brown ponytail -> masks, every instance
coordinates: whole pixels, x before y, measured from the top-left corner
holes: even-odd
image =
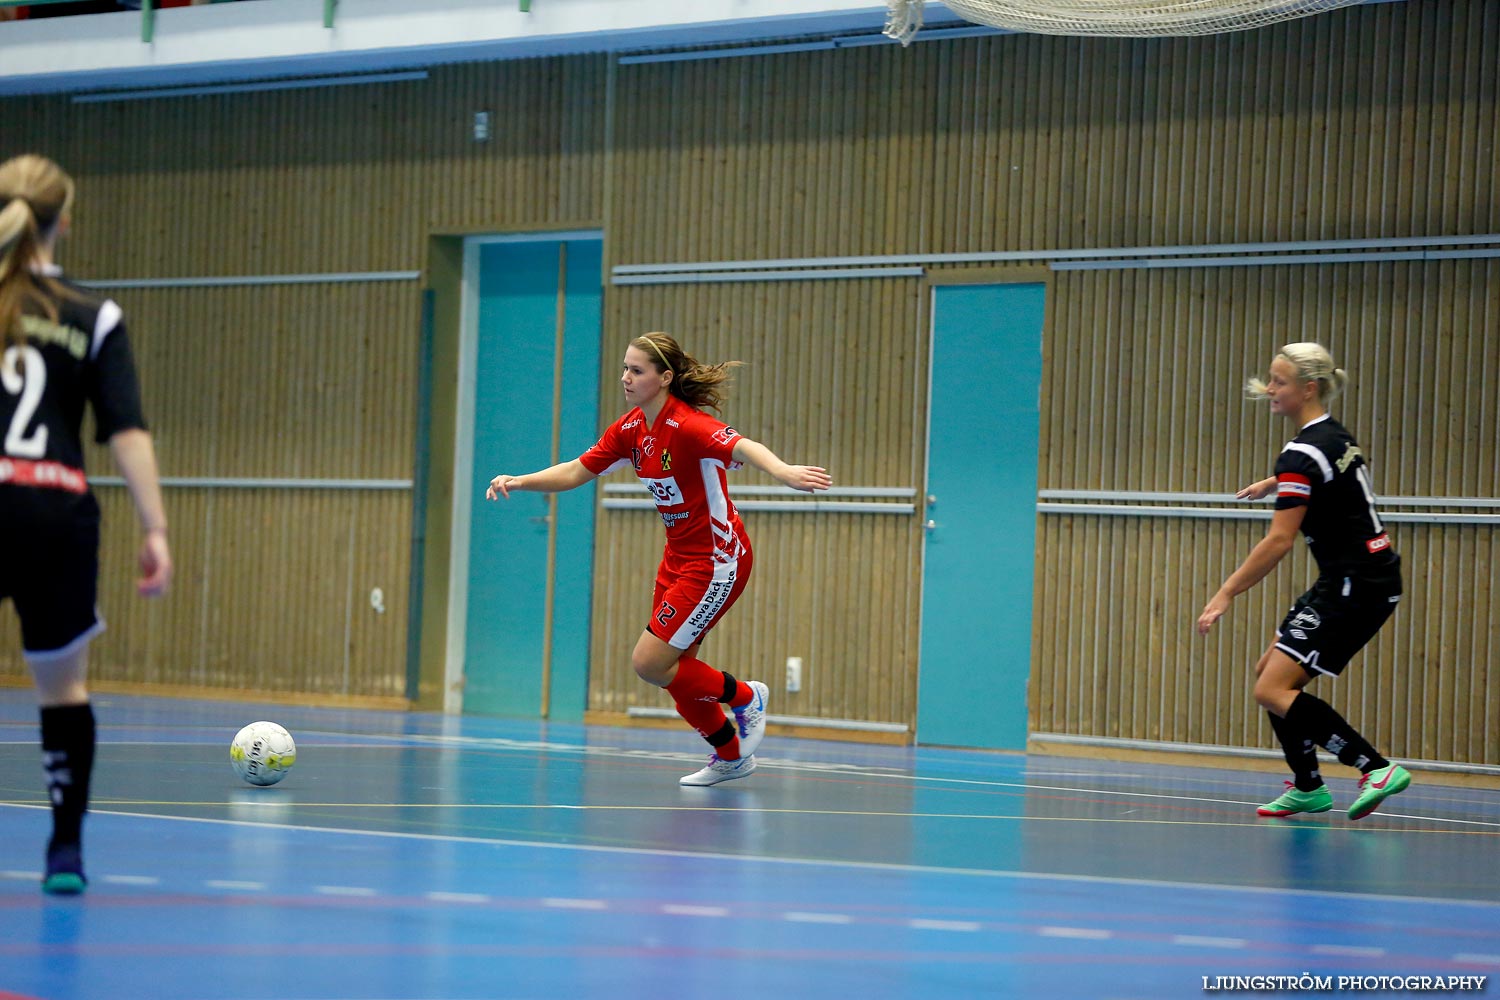
[[[631,345],[646,354],[661,372],[672,371],[674,376],[667,386],[670,392],[696,408],[719,408],[727,394],[728,383],[732,380],[732,369],[744,365],[742,361],[731,361],[708,365],[699,362],[684,351],[670,335],[662,332],[650,332],[631,341]]]

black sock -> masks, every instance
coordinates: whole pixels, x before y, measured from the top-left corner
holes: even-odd
[[[96,738],[95,720],[90,704],[43,708],[40,712],[44,767],[53,816],[53,833],[49,848],[80,844],[82,820],[87,809]]]
[[[1340,762],[1366,773],[1388,765],[1388,761],[1383,757],[1329,705],[1304,690],[1296,696],[1286,714],[1285,721],[1290,724],[1294,732],[1299,732],[1336,755]]]
[[[1313,741],[1298,734],[1286,720],[1268,711],[1272,727],[1281,745],[1286,760],[1294,776],[1294,784],[1297,789],[1306,792],[1314,791],[1323,785]]]

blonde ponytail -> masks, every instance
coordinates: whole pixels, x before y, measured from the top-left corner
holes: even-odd
[[[1320,344],[1312,342],[1300,342],[1284,345],[1273,360],[1285,360],[1292,364],[1298,380],[1304,382],[1316,382],[1320,401],[1325,405],[1341,394],[1348,384],[1348,374],[1344,369],[1336,367],[1329,351]],[[1252,377],[1246,381],[1245,391],[1249,399],[1264,399],[1268,393],[1268,386],[1260,379]]]
[[[14,197],[0,209],[0,328],[6,345],[18,345],[24,341],[20,320],[24,303],[30,297],[33,285],[29,269],[29,263],[35,252],[38,236],[35,217],[28,202],[24,198]]]
[[[56,163],[42,156],[27,154],[0,163],[0,333],[7,345],[19,345],[26,338],[21,328],[21,316],[28,305],[40,310],[48,319],[57,320],[55,298],[71,294],[65,287],[47,277],[32,273],[45,241],[52,234],[72,205],[74,182]]]

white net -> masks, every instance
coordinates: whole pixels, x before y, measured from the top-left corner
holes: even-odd
[[[1065,35],[1099,35],[1140,37],[1202,35],[1250,29],[1280,21],[1358,4],[1365,0],[1152,0],[944,0],[944,5],[963,18],[976,23],[1020,32]],[[924,0],[888,0],[889,13],[885,33],[905,45],[912,41],[923,24]]]

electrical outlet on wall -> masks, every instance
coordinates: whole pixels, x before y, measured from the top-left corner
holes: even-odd
[[[788,693],[795,693],[801,690],[803,678],[803,661],[801,657],[788,657],[786,661],[786,669],[785,688]]]

